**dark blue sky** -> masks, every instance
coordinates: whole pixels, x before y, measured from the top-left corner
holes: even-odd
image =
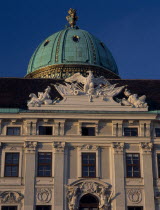
[[[69,8],[72,7],[78,10],[79,21],[77,25],[81,28],[89,31],[103,41],[111,51],[117,63],[121,78],[136,79],[160,79],[160,0],[101,0],[97,1],[93,0],[44,0],[46,1],[38,0],[6,0],[1,2],[0,11],[0,37],[1,41],[0,56],[0,77],[23,77],[26,73],[28,63],[30,58],[38,44],[51,34],[63,29],[66,23],[65,17]]]

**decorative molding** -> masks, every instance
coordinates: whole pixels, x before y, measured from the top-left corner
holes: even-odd
[[[56,152],[64,152],[65,146],[65,142],[53,142],[53,146]]]
[[[37,147],[37,142],[27,141],[25,142],[24,143],[24,147],[27,152],[35,152]]]
[[[21,201],[24,197],[20,192],[14,191],[7,191],[0,193],[1,204],[2,203],[20,203]]]
[[[69,185],[70,186],[66,186],[67,190],[68,205],[69,209],[70,210],[74,210],[78,209],[79,202],[83,195],[88,194],[88,193],[93,195],[97,197],[100,202],[99,203],[99,210],[105,210],[109,208],[111,204],[112,196],[111,189],[110,191],[110,186],[105,186],[97,182],[93,181],[83,181],[73,186]]]
[[[84,151],[82,150],[86,150],[91,151],[89,150],[95,151],[99,149],[99,146],[86,144],[85,146],[85,144],[79,147],[80,149],[80,150]]]
[[[112,145],[113,148],[115,153],[123,153],[124,147],[124,143],[118,142],[113,142]]]
[[[141,189],[129,189],[127,193],[128,200],[133,203],[136,204],[140,203],[142,200],[142,193]]]
[[[140,148],[141,148],[144,154],[151,153],[153,148],[153,143],[149,142],[141,142],[140,144]]]
[[[40,188],[42,189],[37,189],[36,198],[37,196],[37,201],[43,203],[49,203],[51,201],[52,197],[52,190],[49,188]]]

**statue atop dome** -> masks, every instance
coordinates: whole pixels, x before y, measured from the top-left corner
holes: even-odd
[[[78,21],[77,11],[74,9],[70,8],[68,12],[68,14],[70,15],[66,16],[67,21],[68,21],[71,28],[75,28],[74,27],[76,24],[77,19]]]

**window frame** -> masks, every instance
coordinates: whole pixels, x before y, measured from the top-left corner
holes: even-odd
[[[139,127],[135,126],[127,126],[123,127],[123,136],[126,137],[138,137],[139,135]],[[125,135],[125,131],[126,127],[128,129],[136,128],[137,130],[137,135],[136,136],[128,135],[130,136]]]
[[[125,154],[126,161],[125,159],[126,169],[126,178],[135,178],[133,179],[137,178],[141,178],[141,171],[140,158],[140,153],[134,153],[132,152],[130,153],[131,152]],[[138,155],[139,159],[138,163],[139,172],[139,176],[135,177],[137,176],[128,176],[128,165],[133,167],[134,166],[138,165],[137,164],[133,165],[135,164],[127,164],[127,156],[128,154],[133,155]]]
[[[53,126],[51,125],[39,125],[38,128],[38,135],[43,136],[53,136]],[[52,134],[40,134],[40,127],[51,127],[52,129]]]
[[[99,178],[101,174],[100,165],[101,167],[100,160],[100,147],[89,149],[89,150],[85,148],[83,148],[79,146],[77,149],[77,178],[82,178],[82,153],[96,153],[96,178]]]
[[[22,134],[22,126],[18,125],[9,125],[11,126],[6,126],[6,131],[5,132],[6,136],[21,136]],[[14,135],[9,135],[7,134],[8,128],[19,128],[20,130],[19,135],[16,135],[12,134]]]
[[[46,152],[42,151],[39,151],[37,155],[37,177],[52,177],[53,173],[52,169],[53,170],[52,162],[54,161],[52,161],[53,157],[53,156],[52,152],[48,151],[50,152],[44,151]],[[50,153],[51,155],[51,160],[50,164],[45,163],[45,164],[44,163],[42,164],[43,163],[39,164],[39,154],[41,153]],[[50,165],[51,169],[50,170],[50,176],[40,176],[39,173],[39,167],[42,165],[46,166],[44,165],[49,165]]]
[[[96,153],[94,152],[87,152],[89,153],[85,152],[82,152],[81,156],[82,155],[81,161],[82,159],[81,166],[82,169],[81,170],[82,176],[81,174],[82,178],[96,178]],[[94,158],[95,162],[94,164],[84,164],[83,161],[83,156],[84,154],[91,155],[89,154],[94,154]],[[94,176],[83,176],[83,168],[84,166],[91,167],[89,166],[94,166]]]
[[[4,167],[4,177],[19,177],[19,170],[20,164],[19,166],[20,162],[20,156],[19,152],[6,152],[5,154]],[[18,154],[18,164],[6,164],[6,157],[8,153],[9,155],[9,153],[13,155],[14,154]],[[15,176],[6,176],[6,167],[7,165],[12,166],[17,166],[17,175]]]

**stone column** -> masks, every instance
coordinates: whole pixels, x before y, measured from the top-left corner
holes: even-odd
[[[117,132],[118,134],[117,130],[118,132],[118,125],[117,121],[113,120],[112,121],[112,136],[117,136]]]
[[[114,188],[113,190],[115,197],[114,201],[113,202],[114,208],[112,209],[117,210],[125,210],[125,197],[124,180],[124,152],[123,154],[124,147],[124,143],[115,143],[117,142],[113,143],[113,157],[114,155],[113,162],[113,178],[114,176],[113,183]]]
[[[55,142],[53,143],[54,151],[54,210],[63,210],[64,208],[64,174],[64,156],[65,142]]]
[[[154,196],[153,179],[152,159],[152,149],[153,145],[152,143],[148,143],[144,142],[146,143],[141,143],[140,145],[142,156],[142,165],[143,170],[142,177],[144,177],[144,209],[147,210],[155,209]]]
[[[35,164],[35,155],[37,144],[37,142],[34,142],[28,141],[24,143],[25,151],[25,183],[24,200],[24,210],[34,210],[35,202],[35,169],[36,171]]]

